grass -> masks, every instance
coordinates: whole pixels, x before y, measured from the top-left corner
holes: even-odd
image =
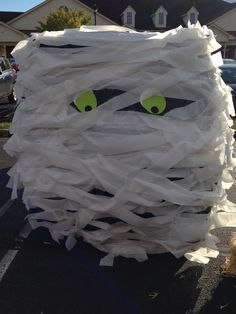
[[[8,122],[0,122],[0,129],[9,130],[10,126],[10,123]]]

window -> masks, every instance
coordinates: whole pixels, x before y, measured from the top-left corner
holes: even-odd
[[[166,9],[162,6],[160,6],[157,11],[154,12],[151,16],[154,26],[157,28],[163,29],[166,28],[167,21],[167,17],[168,13]]]
[[[123,25],[126,25],[132,28],[136,27],[135,26],[135,20],[136,12],[130,5],[121,13],[120,17],[121,15],[121,20]]]
[[[67,6],[61,6],[60,5],[59,10],[64,10],[66,12],[70,11],[69,10]]]
[[[197,9],[193,6],[186,12],[186,13],[182,15],[182,18],[186,26],[188,26],[190,24],[196,24],[198,20],[199,16],[199,13]]]
[[[159,12],[159,22],[158,20],[159,24],[160,25],[164,25],[164,12]]]
[[[191,24],[195,24],[196,22],[196,17],[195,13],[190,13],[190,22]]]
[[[127,23],[128,25],[132,25],[133,23],[133,16],[132,12],[128,11],[130,12],[127,12]]]

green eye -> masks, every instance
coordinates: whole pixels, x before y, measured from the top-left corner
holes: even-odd
[[[145,110],[152,114],[159,114],[163,112],[166,108],[166,102],[165,97],[161,96],[159,96],[155,95],[151,97],[143,100],[142,102],[141,100],[141,104]]]
[[[96,108],[97,106],[97,100],[95,95],[93,91],[91,90],[88,91],[83,93],[78,96],[75,97],[74,102],[75,105],[80,112],[85,112],[90,111]]]

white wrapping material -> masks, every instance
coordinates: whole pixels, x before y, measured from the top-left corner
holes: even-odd
[[[17,196],[17,188],[24,187],[23,200],[28,209],[38,207],[44,210],[28,216],[33,229],[39,226],[47,227],[56,241],[66,238],[66,246],[70,250],[76,242],[75,238],[79,236],[100,250],[109,253],[101,261],[101,265],[112,265],[115,256],[133,257],[140,261],[146,260],[148,253],[170,252],[177,257],[184,255],[191,260],[206,263],[209,257],[217,257],[216,239],[208,232],[213,228],[224,226],[236,226],[236,206],[227,201],[225,190],[232,186],[233,180],[229,172],[234,164],[232,157],[233,131],[229,128],[232,124],[230,116],[234,111],[230,91],[221,79],[218,67],[222,61],[220,54],[214,54],[220,47],[209,29],[198,25],[187,29],[179,28],[163,33],[140,33],[117,27],[83,27],[79,30],[67,30],[63,32],[47,32],[35,35],[17,45],[13,54],[20,67],[16,85],[19,102],[11,128],[13,135],[5,146],[6,151],[17,158],[17,162],[9,172],[13,198]],[[167,111],[164,115],[153,114],[131,110],[126,112],[122,110],[137,103],[141,103],[155,95],[161,95],[167,100],[180,101],[184,104]],[[88,91],[95,93],[118,90],[123,92],[101,102],[93,111],[79,112],[70,103]]]

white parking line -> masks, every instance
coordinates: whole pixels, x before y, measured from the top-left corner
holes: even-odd
[[[1,260],[0,263],[0,282],[1,282],[6,272],[16,256],[19,251],[20,250],[14,249],[12,250],[8,250],[7,252]],[[32,229],[31,228],[28,222],[25,223],[25,224],[18,235],[17,238],[19,237],[24,238],[26,239],[29,235]]]
[[[0,217],[2,217],[8,209],[12,206],[15,201],[16,200],[12,200],[10,199],[0,207]]]
[[[9,250],[4,256],[1,261],[0,264],[0,282],[1,282],[7,270],[14,259],[16,255],[18,252],[18,250]]]

